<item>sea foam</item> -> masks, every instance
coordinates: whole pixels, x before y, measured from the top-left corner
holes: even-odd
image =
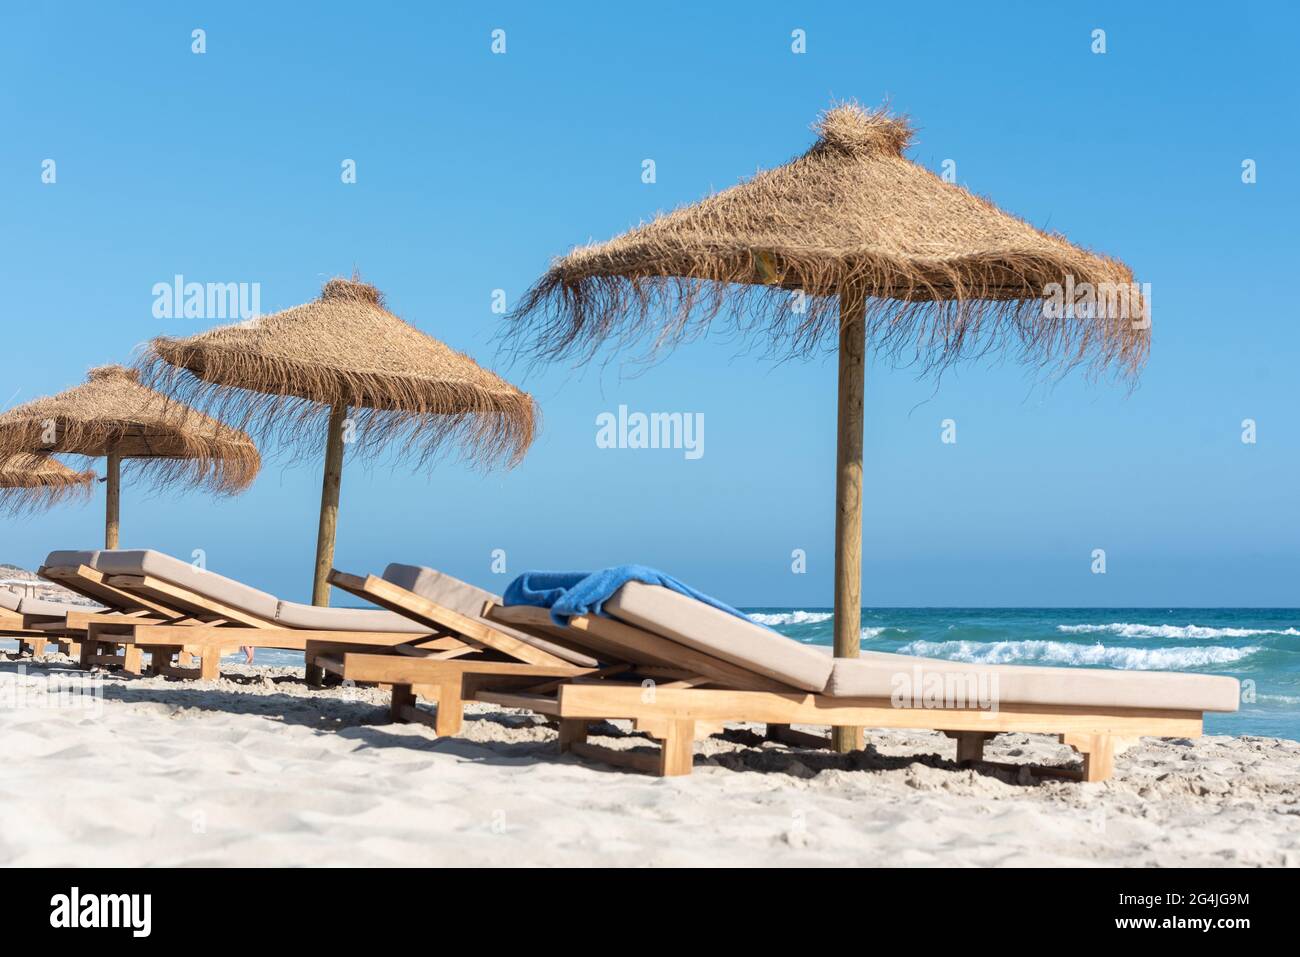
[[[834,614],[830,612],[811,612],[803,610],[775,613],[749,613],[747,617],[760,624],[771,626],[817,624],[831,620]]]
[[[1105,633],[1127,638],[1202,639],[1225,638],[1242,638],[1265,635],[1300,636],[1300,631],[1295,628],[1275,629],[1215,628],[1191,624],[1184,626],[1119,623],[1099,624],[1057,625],[1057,631],[1069,634]]]
[[[953,641],[937,642],[920,640],[911,642],[899,649],[899,653],[983,664],[1028,663],[1060,664],[1080,666],[1098,666],[1129,670],[1176,670],[1237,662],[1263,649],[1257,647],[1234,648],[1219,646],[1188,648],[1130,648],[1072,644],[1063,642],[1030,640],[988,642]]]
[[[760,624],[772,627],[783,626],[823,624],[833,619],[833,612],[813,612],[802,610],[796,610],[791,612],[767,613],[748,613],[747,617]],[[865,640],[875,639],[887,631],[906,632],[906,629],[892,628],[888,626],[873,626],[861,628],[861,638]]]

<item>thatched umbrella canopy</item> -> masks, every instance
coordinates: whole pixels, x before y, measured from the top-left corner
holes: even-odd
[[[0,459],[0,508],[13,513],[38,510],[50,507],[68,498],[88,498],[96,476],[92,470],[77,472],[50,456],[23,453]]]
[[[1136,375],[1149,349],[1149,327],[1129,267],[1035,228],[908,160],[903,154],[913,134],[905,120],[850,104],[836,107],[819,118],[816,141],[802,156],[695,204],[661,216],[608,242],[580,247],[557,261],[529,291],[512,317],[511,335],[519,348],[543,358],[588,358],[603,344],[648,341],[651,352],[699,333],[725,311],[743,332],[760,332],[778,353],[807,354],[838,344],[839,366],[835,626],[835,654],[857,657],[860,638],[861,473],[865,347],[868,340],[878,351],[929,370],[995,349],[1009,348],[1031,362],[1118,368],[1122,375]],[[1060,309],[1044,307],[1057,292],[1054,283],[1078,296]],[[836,729],[836,744],[844,749],[860,738],[853,729]],[[1119,297],[1089,307],[1085,290]]]
[[[133,460],[133,474],[151,478],[156,486],[188,485],[230,495],[249,487],[260,467],[260,455],[248,436],[193,409],[174,402],[141,384],[134,370],[114,365],[91,369],[86,383],[53,396],[37,399],[0,414],[0,458],[17,454],[55,452],[107,458],[106,548],[118,547],[121,465],[123,459]]]
[[[476,465],[517,464],[533,440],[535,420],[533,399],[465,356],[420,331],[389,312],[378,289],[356,280],[336,278],[326,282],[318,299],[290,309],[182,339],[160,337],[150,343],[142,363],[150,381],[168,393],[200,405],[231,421],[295,447],[317,447],[324,430],[326,450],[313,596],[316,605],[328,604],[328,573],[332,565],[345,434],[358,451],[373,454],[392,446],[423,464],[431,463],[438,451],[451,445]]]

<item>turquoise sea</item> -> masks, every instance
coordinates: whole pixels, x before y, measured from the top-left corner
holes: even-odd
[[[1253,701],[1245,700],[1236,714],[1207,714],[1206,733],[1266,735],[1300,740],[1300,609],[986,609],[887,608],[863,610],[862,619],[862,649],[991,664],[1024,664],[1154,671],[1181,671],[1232,676],[1253,684]],[[812,644],[831,645],[831,609],[745,608],[749,616],[795,639]]]

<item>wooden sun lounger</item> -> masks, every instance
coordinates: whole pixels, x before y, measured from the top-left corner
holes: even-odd
[[[829,740],[788,730],[790,725],[933,729],[957,740],[959,761],[981,761],[985,741],[1001,732],[1051,733],[1083,756],[1082,768],[1072,775],[1058,768],[1046,771],[1089,781],[1106,780],[1113,771],[1113,758],[1139,736],[1196,737],[1202,733],[1203,712],[1168,709],[1001,704],[995,711],[976,708],[898,708],[887,698],[834,697],[792,688],[738,688],[719,667],[728,664],[675,643],[653,632],[614,619],[576,616],[565,629],[554,626],[545,608],[485,608],[485,618],[550,635],[565,632],[593,649],[604,644],[663,658],[672,652],[680,662],[689,656],[703,681],[692,686],[658,684],[650,695],[645,687],[613,679],[597,682],[565,682],[546,694],[520,695],[488,689],[479,691],[476,699],[551,715],[559,722],[561,750],[661,775],[688,775],[692,767],[692,742],[720,724],[731,722],[766,723],[772,738],[829,746]],[[586,744],[586,730],[591,721],[629,718],[637,729],[662,742],[657,755],[598,748]]]
[[[61,619],[49,619],[36,625],[55,639],[66,642],[65,654],[78,658],[82,666],[120,666],[129,673],[140,674],[141,658],[139,652],[122,643],[109,640],[97,640],[92,633],[107,625],[130,626],[140,623],[182,625],[194,624],[196,620],[185,611],[169,604],[136,594],[110,583],[110,576],[95,568],[83,565],[43,566],[38,572],[41,576],[103,605],[108,610],[101,612],[70,612]],[[188,650],[182,656],[188,661]]]
[[[218,678],[221,657],[241,647],[264,648],[307,652],[309,642],[383,648],[420,641],[422,637],[408,632],[344,631],[293,628],[225,603],[178,584],[148,575],[116,575],[107,577],[107,584],[141,599],[173,607],[187,617],[172,623],[160,622],[105,621],[92,624],[82,650],[83,665],[96,664],[102,645],[123,646],[127,670],[139,671],[144,653],[151,655],[151,673],[180,678]],[[200,659],[199,667],[172,664],[172,656],[190,654]]]

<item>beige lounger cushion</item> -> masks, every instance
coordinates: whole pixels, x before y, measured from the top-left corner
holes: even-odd
[[[81,612],[91,613],[107,611],[103,606],[95,605],[58,602],[35,598],[25,597],[21,601],[17,610],[24,615],[48,616],[61,618],[70,612]]]
[[[409,633],[415,635],[428,635],[431,629],[398,614],[384,609],[366,609],[319,607],[290,602],[279,601],[276,620],[280,625],[291,628],[330,631]]]
[[[832,661],[814,649],[749,621],[743,620],[689,597],[657,585],[629,581],[604,603],[603,610],[609,615],[723,660],[803,690],[821,692],[830,676]]]
[[[22,599],[18,594],[6,588],[0,588],[0,609],[15,611],[17,610]]]
[[[48,553],[43,566],[51,568],[73,568],[83,565],[94,568],[101,550],[56,550]]]
[[[275,596],[206,570],[201,570],[189,563],[153,550],[103,550],[99,554],[95,567],[106,575],[149,576],[186,588],[200,595],[250,615],[273,621],[277,613],[279,602]]]
[[[924,695],[926,688],[943,688],[945,680],[978,696],[995,696],[996,704],[1053,705],[1205,711],[1237,711],[1239,696],[1238,681],[1230,677],[1179,673],[964,663],[877,652],[863,652],[858,659],[836,659],[825,693],[833,697],[890,698],[896,690]],[[972,702],[971,707],[983,707],[985,702]]]
[[[427,567],[393,563],[387,567],[382,577],[387,581],[437,604],[450,609],[527,644],[581,667],[595,667],[598,663],[596,659],[545,640],[516,630],[500,623],[483,619],[480,614],[486,602],[500,603],[500,597],[456,578]]]

